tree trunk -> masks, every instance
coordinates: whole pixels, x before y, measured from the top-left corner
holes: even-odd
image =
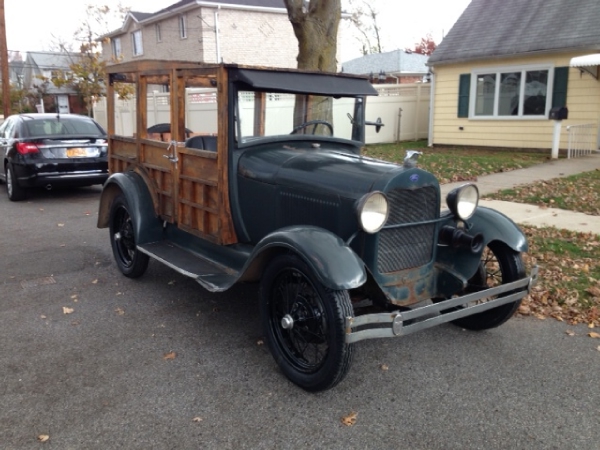
[[[341,17],[341,0],[312,0],[308,1],[308,7],[304,8],[305,0],[284,0],[288,12],[288,16],[297,39],[299,51],[297,58],[299,69],[305,69],[332,72],[336,72],[337,68],[336,54],[337,50],[337,39],[339,24]]]
[[[337,50],[337,39],[339,24],[341,17],[341,0],[311,0],[307,2],[303,0],[284,0],[288,12],[288,16],[297,39],[299,51],[297,57],[298,69],[313,70],[327,72],[337,72],[336,54]],[[329,123],[333,123],[333,116],[331,99],[313,96],[306,98],[300,94],[296,99],[294,111],[294,127],[313,120],[324,120]],[[310,132],[306,128],[303,132]]]

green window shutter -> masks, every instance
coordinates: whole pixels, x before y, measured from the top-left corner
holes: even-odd
[[[553,88],[552,107],[561,107],[566,106],[569,67],[557,67],[554,71],[554,83]]]
[[[458,111],[457,116],[460,118],[469,116],[469,102],[470,86],[471,74],[461,74],[459,78],[459,84],[458,107]]]

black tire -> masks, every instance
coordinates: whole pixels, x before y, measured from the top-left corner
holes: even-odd
[[[142,276],[146,270],[149,262],[149,256],[137,250],[136,241],[135,230],[133,222],[126,199],[121,195],[115,198],[111,206],[110,217],[110,236],[113,253],[116,262],[121,272],[126,276],[130,278],[136,278]]]
[[[278,256],[269,264],[261,280],[260,296],[261,318],[268,345],[273,356],[283,373],[293,382],[307,391],[319,391],[331,388],[343,380],[350,368],[354,351],[354,345],[345,343],[345,318],[354,314],[348,292],[344,290],[332,290],[322,285],[307,265],[296,255],[287,254]],[[285,328],[283,321],[287,321]]]
[[[12,164],[8,163],[5,169],[6,179],[6,187],[7,193],[9,200],[14,202],[24,200],[26,197],[26,190],[20,186],[16,177]]]
[[[520,253],[513,250],[501,242],[492,242],[484,249],[478,271],[469,281],[469,286],[464,294],[474,292],[521,279],[525,276],[525,270]],[[497,327],[511,318],[520,305],[521,299],[477,314],[458,319],[452,322],[462,328],[478,331]],[[504,296],[510,294],[505,292]]]

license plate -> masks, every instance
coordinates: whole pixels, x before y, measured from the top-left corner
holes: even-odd
[[[66,152],[68,158],[84,157],[88,157],[87,149],[83,148],[68,148]]]

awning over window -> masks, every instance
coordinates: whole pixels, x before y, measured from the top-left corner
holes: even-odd
[[[600,65],[600,53],[595,53],[597,54],[592,54],[575,57],[570,60],[570,66],[573,67],[579,68],[579,69],[588,73],[597,79],[598,79],[598,68]]]

